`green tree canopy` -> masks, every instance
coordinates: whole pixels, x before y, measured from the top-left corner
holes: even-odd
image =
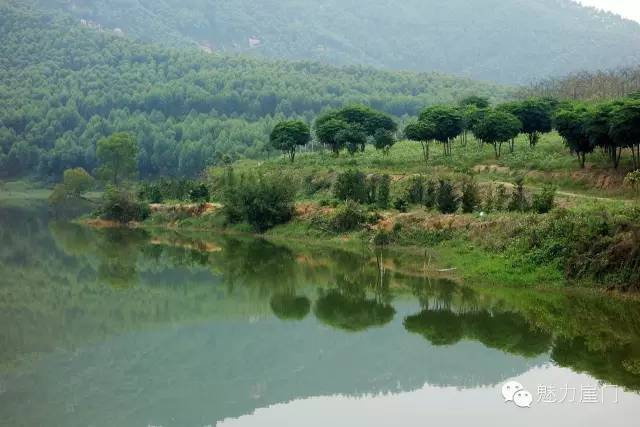
[[[539,139],[540,134],[552,131],[552,103],[548,100],[537,98],[532,98],[521,102],[514,102],[504,104],[499,108],[516,116],[522,124],[521,132],[527,134],[531,148],[536,145]]]
[[[294,160],[296,151],[296,147],[306,145],[310,139],[310,131],[307,124],[298,120],[282,121],[276,125],[270,135],[270,142],[273,147],[277,149],[288,153],[292,163]]]
[[[589,115],[585,106],[576,104],[574,105],[566,105],[560,108],[554,116],[554,126],[572,152],[576,154],[580,162],[581,167],[584,168],[586,154],[591,152],[595,149],[586,130],[586,125]]]
[[[630,148],[633,155],[633,169],[640,169],[640,100],[629,99],[614,108],[611,115],[610,124],[610,136],[615,143],[620,147]]]
[[[123,180],[133,177],[137,172],[137,164],[138,146],[135,140],[132,136],[126,133],[114,133],[110,137],[101,139],[97,144],[96,155],[100,165],[98,169],[98,174],[105,180],[117,185]]]
[[[451,155],[450,145],[451,141],[462,133],[464,125],[464,120],[461,112],[456,107],[450,106],[435,106],[427,108],[420,113],[419,121],[427,123],[431,123],[434,127],[434,139],[442,143],[445,149],[445,154]]]
[[[317,118],[314,127],[316,136],[321,143],[328,145],[335,155],[338,155],[340,151],[344,146],[344,140],[337,137],[340,132],[345,130],[350,126],[345,122],[338,119],[332,114],[327,114]]]
[[[434,122],[419,120],[417,121],[411,122],[406,125],[404,130],[404,134],[406,138],[412,141],[417,141],[421,143],[423,154],[423,158],[426,164],[429,159],[429,150],[430,142],[435,139],[436,128]]]
[[[508,112],[496,110],[491,110],[485,114],[473,127],[473,132],[475,137],[482,141],[493,145],[496,157],[499,158],[501,153],[501,145],[517,137],[520,132],[522,124],[516,116]]]
[[[90,175],[81,167],[65,170],[63,176],[63,183],[56,185],[50,197],[50,201],[53,203],[58,203],[70,198],[80,198],[85,193],[91,190],[95,183],[94,178]]]
[[[471,106],[475,107],[479,109],[484,109],[489,107],[490,105],[489,99],[485,97],[475,95],[471,95],[460,100],[458,105],[461,107],[466,107]]]

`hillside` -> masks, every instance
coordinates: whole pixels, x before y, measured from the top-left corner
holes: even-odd
[[[17,1],[0,1],[0,177],[34,174],[55,179],[68,167],[81,166],[90,171],[95,168],[95,143],[101,138],[114,132],[127,131],[135,135],[140,145],[139,166],[142,177],[164,175],[194,175],[226,154],[233,157],[263,157],[267,136],[276,121],[286,117],[299,117],[308,121],[321,110],[350,103],[364,103],[398,116],[413,115],[426,105],[454,101],[470,94],[490,96],[493,101],[501,101],[511,94],[508,88],[435,74],[379,71],[364,67],[338,68],[311,62],[266,61],[235,56],[213,55],[190,49],[174,50],[135,42],[115,32],[89,28],[62,14],[41,11]]]
[[[204,50],[216,52],[241,52],[274,58],[319,60],[335,64],[364,64],[393,69],[442,72],[506,83],[524,83],[534,79],[567,74],[579,70],[593,70],[637,64],[640,60],[640,24],[565,0],[407,0],[400,2],[389,0],[265,0],[258,2],[245,0],[36,0],[42,5],[71,13],[77,21],[86,20],[88,25],[100,24],[106,28],[117,29],[135,39],[158,42],[168,46],[199,46]]]

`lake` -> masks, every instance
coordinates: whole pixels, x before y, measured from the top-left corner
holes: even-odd
[[[385,250],[328,248],[303,242],[276,244],[256,238],[197,233],[116,229],[91,229],[70,223],[63,214],[49,212],[46,205],[32,201],[22,205],[5,203],[0,208],[0,425],[5,426],[337,426],[515,425],[624,426],[640,418],[640,299],[583,291],[557,291],[462,285],[447,277],[428,277],[423,274],[427,257]]]

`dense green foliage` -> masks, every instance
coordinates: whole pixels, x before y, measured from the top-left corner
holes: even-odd
[[[339,108],[347,104],[364,103],[393,115],[415,114],[426,105],[442,102],[455,102],[457,98],[476,93],[489,96],[495,101],[508,97],[509,90],[492,85],[432,74],[394,73],[359,67],[337,68],[310,62],[271,62],[245,58],[214,55],[189,50],[177,51],[139,44],[112,33],[81,27],[78,22],[55,13],[44,14],[21,1],[3,0],[0,4],[0,161],[0,175],[10,177],[36,173],[44,178],[59,179],[65,169],[80,166],[92,174],[97,166],[96,145],[99,140],[119,132],[129,133],[139,144],[137,163],[140,177],[198,175],[207,165],[223,163],[228,158],[267,156],[269,152],[268,137],[276,123],[284,118],[301,119],[310,124],[315,115],[327,108]]]
[[[549,263],[559,266],[570,279],[580,280],[589,279],[625,290],[640,290],[640,230],[638,226],[640,212],[636,209],[628,209],[620,212],[612,212],[587,210],[581,211],[571,211],[559,210],[547,217],[542,217],[541,221],[530,221],[510,230],[509,236],[519,238],[512,243],[527,257],[537,263]]]
[[[514,140],[519,135],[522,128],[522,122],[514,115],[509,112],[499,111],[489,111],[485,113],[473,127],[474,136],[479,140],[493,145],[496,157],[499,158],[501,154],[501,147],[503,143]]]
[[[245,223],[251,225],[255,231],[262,232],[276,225],[288,222],[292,218],[294,209],[294,198],[297,189],[282,176],[249,174],[245,175],[235,176],[232,170],[229,170],[223,191],[222,198],[224,214],[229,223]]]
[[[150,210],[148,204],[140,201],[136,198],[134,193],[126,189],[121,189],[110,186],[108,186],[103,196],[103,199],[97,213],[102,219],[114,221],[125,224],[134,221],[142,221],[146,219],[150,216]]]
[[[288,153],[288,154],[292,163],[295,157],[296,148],[305,145],[309,142],[311,137],[309,128],[307,124],[298,120],[293,121],[284,121],[277,124],[274,128],[270,135],[270,142],[273,148]]]
[[[147,41],[158,41],[170,46],[197,46],[217,52],[241,52],[277,58],[312,59],[341,64],[367,64],[389,68],[447,72],[504,82],[524,82],[584,69],[592,70],[638,63],[640,57],[636,48],[640,42],[640,27],[637,23],[581,6],[569,0],[447,0],[406,0],[401,3],[391,0],[321,0],[317,1],[263,0],[258,4],[249,0],[157,0],[152,3],[142,0],[37,0],[40,4],[58,8],[63,6],[78,19],[92,20],[111,29],[119,28],[128,36]]]
[[[95,179],[82,168],[72,168],[64,171],[62,183],[57,184],[49,197],[49,201],[53,204],[57,204],[69,199],[73,199],[82,197],[84,193],[88,192],[95,186]]]
[[[190,179],[183,178],[181,179],[171,179],[163,178],[156,181],[147,181],[139,183],[138,194],[139,199],[152,203],[161,203],[170,201],[189,202],[208,202],[210,198],[210,191],[206,184]]]
[[[136,158],[138,154],[138,146],[136,141],[127,133],[117,133],[97,141],[96,156],[99,166],[96,173],[105,181],[117,186],[124,180],[133,178],[137,173],[137,165]]]

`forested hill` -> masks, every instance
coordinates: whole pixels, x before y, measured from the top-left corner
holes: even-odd
[[[441,75],[385,72],[363,67],[337,68],[310,62],[269,61],[208,54],[190,49],[172,50],[134,42],[114,32],[88,28],[65,15],[35,10],[23,1],[0,0],[0,177],[37,173],[44,177],[58,177],[65,168],[81,166],[90,171],[95,168],[95,146],[98,139],[117,131],[127,131],[135,136],[140,146],[139,166],[142,176],[196,174],[223,154],[254,157],[264,155],[264,145],[275,122],[285,117],[300,117],[308,121],[321,110],[351,103],[365,103],[395,115],[413,114],[426,105],[441,102],[452,102],[471,94],[486,95],[497,101],[509,96],[509,89]]]
[[[499,82],[526,83],[533,79],[564,75],[575,71],[605,69],[623,65],[634,65],[640,62],[640,24],[582,6],[570,0],[241,0],[37,0],[40,4],[72,13],[77,21],[87,20],[87,25],[100,24],[107,28],[119,29],[132,38],[163,43],[172,46],[199,45],[204,49],[220,52],[248,52],[275,58],[320,60],[336,64],[366,64],[385,68],[443,72]]]

